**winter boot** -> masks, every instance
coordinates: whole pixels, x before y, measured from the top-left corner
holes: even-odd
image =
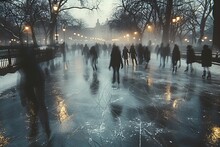
[[[211,73],[212,72],[208,71],[207,79],[211,79]]]
[[[205,79],[206,74],[206,70],[204,70],[203,73],[202,78]]]

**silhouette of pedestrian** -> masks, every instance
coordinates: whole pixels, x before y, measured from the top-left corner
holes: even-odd
[[[171,51],[170,46],[170,44],[168,42],[165,48],[165,54],[166,62],[168,63],[171,52],[170,49]]]
[[[179,60],[179,68],[181,66],[180,53],[179,47],[176,43],[174,46],[174,48],[172,54],[172,60],[173,72],[177,72],[177,64]]]
[[[114,84],[116,81],[116,79],[119,85],[120,83],[120,78],[119,69],[120,67],[123,68],[123,64],[120,50],[118,46],[114,45],[113,46],[111,54],[111,57],[109,67],[109,71],[112,66],[113,70],[113,76],[112,83]]]
[[[137,64],[136,56],[137,56],[133,43],[130,48],[130,55],[132,62],[133,67],[134,65],[134,59],[135,61],[136,66]]]
[[[129,52],[126,46],[124,46],[123,53],[122,52],[122,57],[124,60],[124,65],[127,65],[125,64],[129,65],[128,60],[128,54]]]
[[[93,45],[90,50],[91,64],[94,71],[98,70],[97,69],[97,63],[98,55],[96,49],[95,45],[94,47]]]
[[[88,64],[89,54],[89,48],[87,44],[85,44],[84,48],[83,46],[82,54],[84,57],[86,64],[87,65]]]
[[[151,54],[150,50],[148,46],[146,46],[144,50],[144,58],[146,63],[145,68],[146,70],[148,66],[148,64],[151,58]]]
[[[195,61],[195,55],[194,50],[191,45],[188,45],[187,47],[187,51],[186,60],[187,66],[185,71],[186,73],[189,69],[189,65],[190,67],[191,72],[193,72],[194,68],[193,70],[193,65],[192,65]]]
[[[61,51],[63,54],[63,62],[66,62],[66,54],[65,43],[64,41],[61,45]]]
[[[143,62],[143,57],[144,59],[143,54],[143,47],[141,43],[140,43],[137,48],[138,60],[139,65],[141,65]]]
[[[48,139],[50,138],[51,132],[49,124],[47,108],[46,109],[45,98],[45,81],[43,72],[39,65],[37,63],[35,58],[34,51],[32,48],[21,48],[20,51],[20,55],[18,61],[19,66],[20,64],[20,70],[21,78],[20,82],[18,86],[20,94],[20,98],[22,106],[26,107],[29,120],[29,129],[30,127],[29,135],[29,139],[31,140],[35,138],[37,136],[38,132],[38,116],[39,118],[42,126],[46,134]]]
[[[204,45],[203,48],[201,56],[201,59],[203,70],[204,68],[202,78],[205,78],[206,74],[206,69],[208,72],[207,79],[210,79],[211,77],[211,73],[209,67],[213,66],[212,65],[212,51],[209,47],[208,45]]]
[[[163,43],[161,43],[159,48],[158,53],[160,56],[160,68],[162,65],[162,63],[164,68],[165,66],[166,52],[164,51],[166,51]]]

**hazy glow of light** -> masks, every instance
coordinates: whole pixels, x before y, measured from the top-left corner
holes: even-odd
[[[68,119],[69,117],[67,110],[67,107],[65,103],[64,102],[63,98],[59,96],[56,97],[57,99],[56,98],[57,102],[57,107],[58,117],[61,123]]]
[[[148,77],[147,76],[146,81],[148,86],[152,86],[153,82],[153,79]]]
[[[169,83],[166,87],[165,99],[168,101],[172,100],[171,99],[171,85]]]
[[[9,144],[9,138],[6,138],[1,132],[0,135],[0,146],[3,147]]]
[[[211,130],[211,133],[208,137],[209,142],[212,144],[218,144],[216,143],[220,142],[220,127],[218,127],[214,126]]]
[[[173,102],[173,108],[177,108],[178,106],[178,100],[175,99]]]
[[[75,18],[80,19],[81,19],[86,22],[86,26],[87,25],[90,27],[95,27],[98,18],[101,24],[105,22],[107,18],[110,19],[112,13],[115,7],[117,7],[117,4],[120,2],[117,0],[102,0],[99,6],[99,10],[90,11],[83,9],[70,9],[70,12]],[[79,2],[75,1],[69,1],[66,3],[70,6],[79,6]],[[94,0],[90,1],[88,1],[87,5],[92,5],[93,2],[94,4]]]

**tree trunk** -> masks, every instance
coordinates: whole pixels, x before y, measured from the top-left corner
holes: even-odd
[[[170,26],[171,18],[171,14],[173,7],[173,0],[168,0],[167,2],[165,16],[165,23],[163,27],[163,29],[162,42],[165,44],[169,43],[170,33]]]
[[[54,44],[56,43],[54,38],[55,34],[55,28],[57,24],[56,18],[57,20],[57,14],[52,13],[51,16],[51,22],[50,20],[51,23],[49,25],[50,29],[49,27],[49,44],[53,45]]]
[[[37,42],[34,29],[34,25],[31,25],[31,34],[34,46],[37,46]]]
[[[212,23],[214,23],[213,32],[213,47],[218,49],[219,51],[220,49],[220,40],[219,42],[220,36],[220,18],[219,16],[220,12],[220,8],[219,10],[220,6],[220,0],[214,0],[214,4],[213,11],[214,22]]]

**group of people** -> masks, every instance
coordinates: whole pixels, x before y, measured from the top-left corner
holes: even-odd
[[[203,73],[202,78],[205,78],[210,79],[211,77],[210,67],[212,66],[212,52],[211,48],[207,45],[204,45],[201,54],[201,64],[203,68]],[[196,60],[196,58],[194,50],[192,46],[190,45],[189,45],[185,48],[187,48],[186,55],[186,64],[187,64],[185,72],[189,71],[193,72],[193,64]],[[172,62],[173,72],[176,72],[177,70],[177,64],[179,61],[179,68],[181,65],[181,61],[180,59],[181,55],[179,47],[176,43],[172,52]],[[207,74],[207,78],[206,76]]]
[[[37,133],[38,116],[49,140],[51,136],[51,132],[48,118],[48,114],[47,109],[45,103],[45,82],[44,75],[42,70],[37,63],[34,54],[34,50],[29,49],[24,47],[24,49],[20,51],[20,55],[18,61],[20,66],[21,79],[19,85],[21,102],[22,106],[27,108],[30,125],[30,131],[29,135],[30,139],[36,137]],[[144,46],[141,44],[136,45],[138,46],[131,45],[129,51],[126,45],[124,47],[121,54],[120,47],[114,44],[112,47],[110,58],[109,69],[113,68],[113,74],[112,83],[114,84],[115,82],[120,83],[120,75],[119,70],[125,65],[129,65],[128,58],[129,60],[129,54],[133,65],[142,64],[145,59],[146,64],[145,69],[150,60],[151,55],[151,43],[149,43],[148,46]],[[164,68],[166,59],[168,62],[168,56],[172,53],[172,64],[173,72],[177,72],[178,63],[179,61],[179,68],[181,65],[181,53],[178,45],[176,43],[171,53],[169,44],[164,47],[163,42],[160,47],[156,45],[157,53],[160,53],[163,63]],[[209,68],[212,66],[212,51],[208,45],[204,45],[201,54],[201,64],[204,69],[202,77],[207,79],[211,78],[211,73]],[[82,50],[82,54],[85,58],[86,64],[88,64],[88,59],[91,59],[91,64],[94,71],[98,70],[97,69],[97,65],[99,53],[99,48],[97,44],[92,46],[90,49],[86,43]],[[194,50],[192,46],[188,44],[186,54],[186,60],[187,66],[185,72],[189,71],[193,72],[193,68],[192,64],[196,61],[196,58]],[[64,63],[66,60],[66,51],[64,55]],[[138,64],[136,58],[138,56]],[[62,47],[64,48],[65,42]]]
[[[111,53],[110,58],[111,56],[109,68],[113,67],[113,78],[112,83],[115,83],[117,81],[118,85],[120,82],[119,71],[120,67],[123,68],[123,65],[129,65],[129,57],[131,61],[133,66],[136,65],[140,65],[144,63],[145,61],[145,69],[146,69],[151,58],[151,54],[152,46],[150,40],[147,46],[145,46],[140,43],[136,45],[132,44],[129,49],[128,46],[124,46],[121,53],[120,47],[114,44],[113,44]],[[177,72],[178,67],[181,67],[181,53],[178,45],[176,44],[175,43],[172,52],[169,44],[165,45],[161,42],[160,47],[158,44],[155,48],[155,52],[157,53],[157,59],[159,54],[160,56],[160,66],[165,67],[165,63],[168,62],[170,56],[171,56],[172,68],[173,73]],[[204,45],[203,48],[201,56],[201,60],[202,66],[204,69],[202,77],[207,79],[211,78],[211,73],[209,67],[211,67],[212,63],[212,51],[209,47],[208,45]],[[89,48],[86,44],[83,48],[82,53],[85,57],[86,63],[87,65],[88,63],[89,56],[91,58],[91,62],[93,70],[97,70],[98,50],[96,45],[92,46],[89,50]],[[196,60],[196,58],[194,50],[191,44],[186,47],[186,62],[187,66],[186,67],[185,72],[189,72],[188,71],[192,72],[194,71],[193,64]]]

